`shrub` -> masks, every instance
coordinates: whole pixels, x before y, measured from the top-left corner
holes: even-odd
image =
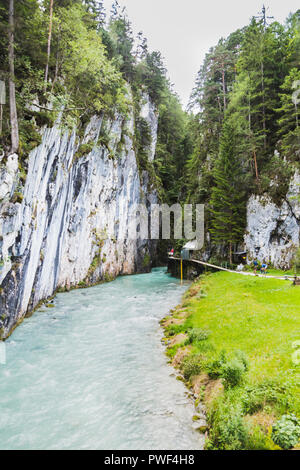
[[[299,248],[296,253],[293,260],[293,266],[295,274],[299,274],[300,272],[300,248]]]
[[[82,144],[80,145],[74,156],[74,160],[80,159],[82,157],[89,154],[93,149],[95,145],[95,143],[93,142],[88,142],[90,143]]]
[[[248,433],[248,437],[246,447],[247,450],[273,450],[277,449],[277,448],[271,439],[269,435],[266,435],[263,431],[260,426],[254,426],[251,428],[249,428]]]
[[[222,402],[222,400],[217,400],[214,405],[209,415],[209,423],[211,428],[210,433],[210,438],[206,448],[210,450],[216,449],[221,450],[242,450],[247,447],[248,437],[248,429],[245,425],[240,407],[234,404],[227,402]]]
[[[286,450],[291,448],[295,446],[299,442],[300,436],[300,421],[295,415],[291,414],[292,415],[283,415],[275,424],[272,429],[272,438],[275,444]]]
[[[194,342],[199,342],[207,340],[210,335],[210,332],[206,330],[202,329],[195,328],[195,329],[190,330],[188,334],[188,339],[190,344]]]
[[[235,352],[235,356],[243,365],[245,369],[245,371],[248,371],[249,369],[249,363],[248,359],[246,355],[243,351],[239,351],[239,350]]]
[[[222,374],[223,367],[227,360],[225,351],[222,351],[217,359],[215,359],[211,361],[206,364],[206,370],[210,378],[215,379],[219,378],[223,375]]]
[[[185,379],[188,380],[193,376],[200,374],[202,369],[203,369],[203,359],[202,355],[197,354],[199,355],[191,355],[186,358],[183,362],[182,367],[182,371]]]
[[[183,329],[181,325],[177,325],[171,324],[173,325],[168,326],[166,330],[167,337],[168,336],[174,336],[178,334],[183,332]]]
[[[15,191],[12,197],[11,201],[13,204],[17,203],[21,204],[23,200],[23,196],[24,197],[22,193],[18,191]]]
[[[49,128],[53,127],[55,123],[56,116],[54,111],[45,111],[41,110],[37,111],[30,111],[30,113],[27,109],[26,112],[31,114],[35,119],[36,123],[39,127],[46,126]]]
[[[145,254],[144,258],[143,259],[143,267],[145,268],[149,267],[151,262],[151,258],[149,254]]]
[[[237,386],[241,384],[243,380],[243,377],[246,371],[246,370],[245,366],[243,362],[237,358],[233,358],[224,365],[222,369],[222,376],[224,383],[225,388],[229,388]]]

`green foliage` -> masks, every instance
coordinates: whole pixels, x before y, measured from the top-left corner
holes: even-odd
[[[206,448],[210,450],[242,450],[246,448],[248,439],[248,430],[243,420],[242,412],[239,406],[229,400],[225,401],[217,400],[214,405],[209,414],[210,433],[209,437],[209,441]]]
[[[32,119],[31,121],[24,120],[21,124],[20,131],[20,157],[27,156],[32,149],[40,145],[42,139],[40,134],[37,130],[36,126]]]
[[[89,154],[93,149],[95,144],[92,142],[88,142],[90,143],[82,144],[80,145],[74,156],[74,160],[80,159],[82,157]]]
[[[12,197],[11,201],[13,204],[17,203],[21,204],[23,200],[23,194],[19,191],[15,191]]]
[[[147,170],[148,166],[149,157],[149,153],[152,140],[151,131],[148,122],[142,117],[138,116],[135,121],[135,134],[136,144],[138,163],[140,170]]]
[[[300,26],[299,11],[289,17],[285,25],[275,22],[266,27],[254,17],[248,26],[231,34],[228,38],[220,40],[216,46],[210,49],[198,74],[190,102],[190,107],[196,115],[190,121],[189,129],[193,144],[192,150],[187,157],[185,169],[184,191],[189,202],[207,203],[213,212],[206,214],[206,229],[212,233],[214,252],[217,246],[235,245],[241,241],[245,227],[245,204],[251,193],[268,193],[278,205],[285,199],[291,176],[295,171],[299,160],[299,106],[291,99],[294,91],[298,98],[299,62]]]
[[[223,132],[220,143],[220,154],[215,166],[214,174],[215,184],[212,193],[211,201],[212,225],[211,229],[213,237],[216,242],[226,242],[230,247],[230,262],[232,265],[232,246],[242,240],[246,224],[246,195],[244,187],[243,173],[241,163],[238,158],[236,147],[237,147],[236,137],[234,129],[230,122],[225,121],[223,128]]]
[[[162,183],[164,190],[164,202],[171,204],[176,203],[183,200],[185,196],[185,176],[185,165],[193,148],[189,126],[189,116],[183,111],[177,95],[165,88],[159,107],[158,135],[155,159],[154,163],[156,171]]]
[[[208,339],[210,335],[210,332],[206,330],[195,328],[188,332],[188,339],[189,343],[198,342],[204,341]]]
[[[109,29],[110,35],[113,41],[114,53],[120,70],[127,81],[131,82],[134,80],[135,70],[135,61],[132,53],[133,45],[134,41],[132,32],[131,25],[128,19],[125,14],[120,13],[116,18],[112,18],[110,22]]]
[[[200,374],[203,368],[203,356],[198,354],[199,355],[190,355],[183,361],[182,368],[183,375],[186,380],[188,380],[193,376]]]
[[[218,356],[218,357],[212,360],[211,360],[206,363],[206,370],[210,378],[215,379],[221,378],[222,374],[223,367],[226,363],[227,359],[226,353],[225,351],[221,351]]]
[[[200,288],[207,292],[207,297],[200,299],[196,296],[187,296],[184,306],[190,313],[184,324],[180,325],[181,331],[204,330],[211,330],[210,340],[214,346],[214,350],[203,350],[202,345],[211,344],[207,341],[192,341],[192,355],[183,361],[183,371],[186,366],[185,378],[204,373],[214,381],[206,388],[205,403],[208,414],[209,434],[208,449],[241,449],[269,450],[278,448],[279,442],[274,436],[274,443],[270,436],[270,424],[276,419],[284,414],[295,414],[299,418],[300,405],[299,396],[299,376],[297,366],[292,365],[293,342],[299,326],[299,296],[296,289],[291,289],[291,284],[275,279],[265,279],[251,278],[228,273],[215,273],[201,278],[192,288],[192,292]],[[289,428],[289,435],[293,436],[295,446],[294,431]],[[271,329],[266,329],[266,324],[272,325]]]
[[[100,12],[96,13],[95,7],[89,2],[75,1],[54,2],[53,21],[49,67],[49,80],[47,84],[44,83],[49,22],[49,0],[40,1],[34,0],[25,0],[15,3],[16,30],[15,35],[15,58],[16,96],[22,148],[25,158],[32,147],[26,144],[31,140],[26,134],[26,128],[29,115],[33,118],[32,123],[38,127],[45,125],[51,127],[60,112],[63,108],[62,123],[71,128],[87,115],[89,116],[102,112],[126,112],[128,108],[125,85],[121,73],[111,59],[108,58],[97,27]],[[7,43],[6,39],[0,43],[0,55],[3,66],[0,79],[8,80]],[[0,30],[7,35],[7,6],[0,0],[0,8],[4,4],[0,12]],[[9,109],[5,106],[3,141],[10,131],[7,126]],[[40,111],[32,111],[32,106],[36,102]]]
[[[182,325],[177,325],[171,324],[167,329],[167,335],[170,336],[174,336],[178,334],[183,332],[183,328]]]
[[[124,9],[114,2],[110,19],[106,28],[103,3],[95,0],[54,1],[49,59],[47,55],[47,48],[49,29],[49,0],[26,0],[15,3],[15,68],[16,96],[20,136],[20,152],[25,169],[29,152],[41,142],[40,131],[42,126],[52,127],[55,122],[70,131],[76,126],[82,139],[87,124],[93,115],[102,115],[106,121],[115,119],[118,112],[126,121],[131,110],[135,110],[135,145],[140,175],[145,169],[149,176],[149,186],[154,187],[160,195],[164,166],[169,167],[164,182],[168,181],[172,165],[172,183],[180,164],[182,170],[184,166],[184,151],[182,139],[184,120],[184,114],[178,99],[171,91],[162,57],[158,51],[148,51],[147,40],[140,35],[138,49],[134,51],[134,41],[131,24]],[[142,101],[149,96],[156,109],[161,106],[159,146],[166,146],[166,151],[161,152],[155,163],[150,161],[151,131],[146,120],[140,117]],[[8,81],[8,17],[7,2],[0,0],[0,59],[1,63],[0,80]],[[114,152],[110,146],[109,132],[102,126],[97,145],[106,146],[110,159],[123,153],[125,132]],[[5,105],[0,148],[6,152],[10,147],[9,107]],[[80,146],[74,158],[79,158],[92,150],[91,143]],[[48,81],[45,83],[45,64],[49,64]],[[170,159],[177,161],[170,166]],[[173,188],[169,185],[167,192]]]
[[[104,145],[110,152],[110,137],[109,132],[107,128],[107,124],[105,120],[102,121],[102,122],[98,140],[98,145]]]
[[[299,248],[296,253],[293,260],[293,265],[294,271],[296,274],[300,273],[300,248]]]
[[[77,0],[73,2],[66,0],[54,3],[48,83],[44,82],[49,24],[49,1],[25,0],[15,3],[16,30],[15,35],[15,54],[16,94],[22,149],[25,158],[32,147],[26,143],[37,141],[27,136],[27,122],[31,116],[33,125],[39,127],[46,125],[50,128],[62,110],[61,124],[71,129],[80,122],[87,123],[93,114],[104,113],[114,119],[116,111],[126,116],[132,104],[127,82],[131,84],[132,88],[149,94],[151,99],[158,104],[163,91],[168,88],[165,70],[160,53],[144,51],[143,61],[138,62],[133,49],[133,39],[130,22],[125,12],[116,6],[107,30],[103,28],[105,16],[102,3],[91,0],[85,1]],[[7,35],[8,30],[7,5],[4,0],[0,0],[0,28],[3,39],[0,44],[0,52],[1,64],[0,79],[8,80]],[[8,106],[4,110],[2,142],[5,148],[9,146]],[[32,103],[37,103],[40,111],[32,111]]]
[[[238,350],[237,349],[234,353],[235,358],[243,365],[245,373],[249,371],[249,361],[247,356],[244,351]]]
[[[264,28],[263,24],[253,19],[246,30],[241,52],[237,66],[239,70],[247,71],[250,79],[249,86],[249,101],[251,120],[251,129],[256,139],[256,149],[258,156],[258,165],[261,166],[265,160],[267,150],[274,148],[276,141],[276,114],[275,110],[281,83],[288,69],[287,64],[286,49],[288,38],[283,26],[276,23],[271,24],[268,28]]]
[[[271,439],[268,433],[267,435],[264,430],[262,430],[260,426],[250,426],[252,427],[248,427],[248,433],[246,447],[247,450],[278,450]]]
[[[275,424],[272,429],[272,438],[275,443],[283,449],[288,450],[297,445],[300,439],[300,420],[294,415],[283,415]]]
[[[54,27],[54,44],[53,57],[57,51],[58,56],[55,70],[59,69],[60,75],[64,77],[63,85],[68,91],[69,97],[68,106],[75,108],[73,112],[76,116],[82,115],[83,111],[91,113],[99,113],[103,110],[111,110],[111,106],[117,110],[119,105],[123,108],[120,91],[124,85],[120,74],[112,62],[107,59],[105,49],[102,43],[100,35],[86,23],[86,12],[82,5],[76,3],[73,5],[55,10]]]
[[[250,415],[262,410],[267,406],[271,405],[277,409],[281,412],[285,412],[288,408],[290,403],[290,394],[288,388],[284,385],[274,380],[266,380],[258,384],[251,386],[247,386],[243,395],[242,398],[243,409],[245,414],[250,414]]]
[[[151,264],[151,256],[149,254],[145,254],[145,255],[143,259],[143,267],[146,268],[150,266]]]
[[[56,113],[54,112],[40,110],[42,111],[36,112],[38,111],[26,111],[30,117],[31,115],[38,127],[41,127],[46,126],[50,128],[54,125],[56,117]]]
[[[144,58],[137,64],[136,69],[135,81],[134,85],[136,88],[141,87],[147,90],[151,100],[158,106],[164,101],[166,89],[167,87],[166,72],[160,52],[155,51],[151,53],[147,51]]]
[[[300,84],[300,72],[299,68],[292,68],[281,86],[282,93],[280,93],[280,97],[281,107],[277,111],[281,117],[278,120],[279,128],[278,133],[280,138],[282,138],[280,145],[284,153],[290,160],[295,161],[299,160],[300,131],[299,132],[300,114],[300,110],[295,101],[292,100],[292,94],[297,91],[297,83]]]
[[[232,357],[228,357],[225,351],[221,351],[218,356],[211,360],[208,360],[205,366],[205,370],[206,370],[210,378],[215,379],[222,378],[225,388],[227,389],[235,387],[241,385],[244,379],[245,374],[248,370],[249,366],[248,360],[245,354],[241,351],[236,351]]]
[[[262,193],[267,193],[273,200],[277,205],[281,205],[283,200],[285,199],[288,191],[291,179],[296,169],[286,161],[282,161],[282,158],[275,154],[266,165],[263,173],[261,177],[261,187],[260,189]]]
[[[230,360],[223,365],[222,370],[222,376],[224,383],[225,388],[230,388],[235,387],[241,384],[244,378],[244,375],[246,371],[246,367],[244,361],[240,360],[237,357]]]

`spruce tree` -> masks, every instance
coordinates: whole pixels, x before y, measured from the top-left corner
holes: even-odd
[[[300,89],[300,70],[293,68],[287,76],[281,88],[284,92],[280,95],[281,107],[277,110],[281,115],[278,121],[279,126],[279,130],[278,134],[281,139],[281,147],[285,156],[291,159],[299,160],[300,150],[299,152],[300,144],[300,104],[298,103],[300,94],[297,90]]]
[[[246,31],[241,53],[237,66],[238,74],[247,73],[249,78],[249,87],[247,91],[249,96],[250,120],[251,132],[256,143],[255,151],[257,155],[258,171],[268,161],[269,157],[274,151],[274,147],[276,143],[277,120],[275,111],[278,101],[278,95],[282,82],[287,71],[287,63],[285,54],[288,40],[283,27],[275,22],[266,29],[262,21],[258,22],[253,18],[251,23]]]
[[[242,239],[245,228],[246,209],[245,196],[245,190],[243,187],[243,173],[239,158],[237,158],[237,141],[233,126],[227,118],[224,122],[222,134],[220,141],[220,152],[214,170],[214,177],[215,185],[212,192],[211,203],[212,224],[211,231],[213,239],[216,243],[225,244],[229,250],[229,260],[232,265],[232,253],[234,244],[239,243]]]

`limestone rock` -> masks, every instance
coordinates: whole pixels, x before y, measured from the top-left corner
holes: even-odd
[[[286,199],[281,206],[276,206],[268,196],[261,197],[257,196],[251,196],[248,203],[247,212],[247,231],[245,237],[245,244],[248,254],[249,260],[256,258],[262,262],[265,261],[272,264],[277,268],[286,269],[290,268],[295,251],[299,245],[300,213],[299,193],[300,187],[300,174],[296,172],[290,184],[289,190]]]
[[[117,156],[112,156],[110,150],[98,140],[104,119],[95,116],[88,125],[81,143],[75,133],[62,132],[59,126],[43,130],[42,144],[30,153],[27,176],[22,203],[10,204],[18,169],[18,156],[10,156],[0,176],[0,251],[1,258],[0,273],[1,292],[0,303],[0,330],[2,337],[6,337],[17,323],[42,300],[52,295],[59,287],[68,289],[84,282],[92,284],[104,279],[109,279],[121,274],[129,274],[149,269],[144,257],[151,251],[151,242],[147,240],[134,240],[127,236],[135,227],[135,204],[157,202],[156,192],[149,187],[147,175],[140,177],[133,145],[133,115],[126,122],[122,115],[106,123],[109,135],[110,148],[115,152],[122,137],[122,144]],[[154,107],[146,96],[142,114],[149,123],[152,135],[156,137],[157,127],[157,118]],[[81,144],[91,143],[88,155],[75,155]],[[123,133],[124,126],[128,126],[131,132]],[[154,158],[155,146],[148,158]]]

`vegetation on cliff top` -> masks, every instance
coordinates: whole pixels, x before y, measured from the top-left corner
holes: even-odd
[[[18,151],[25,159],[33,146],[39,144],[38,132],[40,125],[52,126],[58,114],[63,108],[63,124],[69,127],[85,125],[93,114],[105,114],[113,119],[116,113],[126,115],[132,105],[138,106],[144,93],[148,94],[152,102],[158,107],[164,103],[167,104],[171,96],[178,101],[171,89],[160,52],[149,52],[147,41],[141,32],[135,39],[125,10],[115,0],[108,18],[101,1],[87,0],[41,0],[4,1],[0,0],[0,29],[1,33],[0,50],[0,80],[4,81],[8,90],[8,84],[13,82],[14,90],[9,89],[9,103],[15,105],[15,112],[12,117],[10,105],[3,106],[2,130],[0,146],[5,152]],[[134,103],[128,90],[128,84],[132,91]],[[11,46],[14,54],[8,55]],[[13,75],[10,68],[13,64]],[[16,126],[18,133],[14,132]]]
[[[227,38],[222,38],[215,47],[211,48],[199,72],[190,102],[190,109],[194,110],[195,116],[190,125],[195,144],[186,164],[185,190],[188,202],[206,203],[212,210],[206,212],[206,223],[216,243],[223,237],[227,247],[242,239],[245,228],[245,213],[247,201],[250,194],[269,194],[276,204],[281,204],[285,198],[289,187],[290,179],[299,165],[300,131],[299,122],[300,112],[297,100],[300,76],[300,10],[289,17],[284,25],[275,21],[269,25],[265,25],[265,18],[253,18],[248,26],[234,32]],[[225,148],[224,142],[229,136],[236,145]],[[230,217],[233,213],[232,224],[225,224],[223,219]],[[237,202],[239,188],[243,188],[241,192]],[[241,230],[237,231],[238,224]]]

